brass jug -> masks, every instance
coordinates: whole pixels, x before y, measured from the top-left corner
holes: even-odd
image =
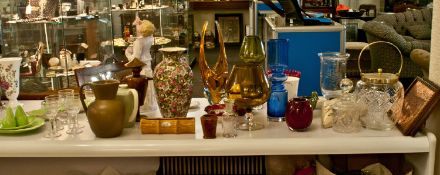
[[[208,22],[206,21],[203,26],[201,39],[199,56],[198,60],[201,74],[204,86],[207,88],[209,95],[207,95],[211,103],[216,104],[220,103],[220,102],[225,95],[225,89],[226,81],[228,77],[228,63],[223,40],[222,31],[220,26],[217,22],[215,23],[217,27],[220,47],[220,52],[218,56],[217,61],[212,70],[207,63],[205,56],[204,48],[205,40],[205,34],[208,26]]]
[[[116,96],[119,84],[119,81],[115,80],[103,80],[85,84],[80,87],[80,98],[88,119],[91,129],[97,137],[106,138],[117,137],[122,133],[124,126],[124,106],[122,102],[116,99]],[[84,101],[85,96],[84,93],[84,86],[91,86],[96,99],[88,107]]]

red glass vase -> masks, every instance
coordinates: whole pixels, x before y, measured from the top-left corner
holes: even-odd
[[[286,108],[286,112],[285,116],[286,118],[286,122],[290,130],[301,131],[305,130],[306,129],[311,125],[313,117],[313,110],[310,102],[308,99],[301,97],[297,98],[294,98],[289,100]]]

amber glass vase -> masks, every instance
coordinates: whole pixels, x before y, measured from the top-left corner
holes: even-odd
[[[240,108],[244,108],[247,109],[248,113],[246,113],[246,122],[239,125],[239,129],[252,131],[264,128],[263,124],[253,121],[253,116],[250,109],[253,107],[261,105],[265,103],[269,97],[270,93],[270,87],[262,65],[252,64],[241,64],[237,65],[234,65],[226,86],[227,98],[235,100],[235,104]]]
[[[223,40],[222,31],[220,25],[216,22],[218,36],[219,40],[220,50],[217,60],[213,68],[210,68],[206,60],[205,55],[204,49],[205,41],[205,34],[208,26],[208,22],[205,22],[202,29],[202,34],[201,39],[199,56],[198,61],[203,82],[204,86],[207,90],[207,92],[205,91],[206,96],[208,97],[208,101],[212,104],[217,104],[221,102],[225,95],[225,87],[226,81],[228,77],[228,63]]]

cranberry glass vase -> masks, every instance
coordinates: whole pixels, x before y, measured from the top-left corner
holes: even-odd
[[[290,130],[301,131],[305,130],[306,129],[311,125],[313,117],[313,110],[310,102],[308,99],[301,97],[297,98],[294,98],[289,100],[287,105],[285,118],[286,116],[286,122]]]

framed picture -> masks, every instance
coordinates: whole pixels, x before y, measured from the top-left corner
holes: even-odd
[[[240,44],[242,40],[243,36],[243,18],[241,13],[237,14],[215,14],[215,19],[220,25],[223,33],[224,43],[227,44]],[[215,31],[216,41],[218,41],[218,34],[216,29]]]
[[[436,104],[439,100],[440,94],[440,87],[431,81],[420,77],[417,77],[411,84],[405,92],[404,100],[402,110],[400,114],[395,115],[395,121],[398,128],[404,135],[409,136],[414,136],[418,131],[422,127],[429,116],[432,109]]]

